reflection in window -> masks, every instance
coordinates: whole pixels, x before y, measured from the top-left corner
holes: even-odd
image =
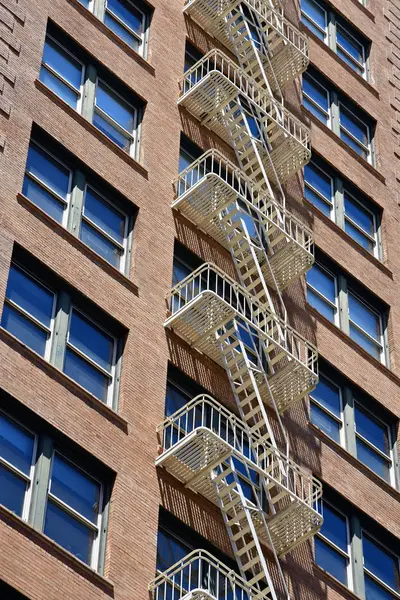
[[[83,81],[84,67],[75,57],[49,36],[47,36],[45,43],[39,79],[52,90],[74,109],[78,110],[81,98],[81,89]]]
[[[317,534],[315,540],[315,557],[316,563],[343,584],[348,586],[348,573],[350,561],[348,526],[347,517],[338,511],[331,505],[325,501],[321,500],[318,509],[323,516],[324,521],[320,531]]]
[[[348,295],[349,313],[350,335],[354,340],[368,352],[377,359],[380,360],[383,351],[382,336],[383,336],[381,316],[361,300],[358,296],[349,291]]]
[[[336,322],[337,318],[337,288],[336,277],[318,263],[314,263],[313,267],[307,272],[306,280],[307,282],[307,300],[315,309],[332,322]]]
[[[392,466],[390,433],[388,425],[377,419],[357,403],[355,405],[355,424],[357,457],[377,474],[390,483]]]
[[[95,109],[92,123],[121,148],[129,153],[134,143],[134,132],[136,128],[136,110],[101,80],[97,80],[96,88]]]
[[[342,404],[341,389],[327,378],[321,374],[317,386],[310,395],[310,415],[312,423],[318,427],[339,444],[341,440],[342,418]]]

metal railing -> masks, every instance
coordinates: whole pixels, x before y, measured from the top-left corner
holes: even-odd
[[[265,351],[270,343],[284,353],[289,360],[294,360],[306,367],[316,376],[317,372],[317,351],[314,345],[309,342],[289,325],[277,316],[270,312],[267,306],[256,301],[254,296],[218,267],[210,263],[205,263],[173,287],[168,296],[171,314],[165,323],[166,327],[180,311],[189,310],[189,304],[193,302],[200,296],[206,293],[215,295],[233,311],[232,319],[236,316],[249,324],[254,332],[266,344]]]
[[[310,143],[310,130],[296,117],[280,104],[257,83],[245,74],[239,66],[218,49],[212,49],[194,65],[186,71],[180,81],[181,101],[211,73],[216,72],[222,74],[230,84],[236,87],[238,94],[242,94],[249,101],[254,104],[264,128],[268,128],[271,121],[281,128],[283,133],[292,137],[300,144],[309,149]],[[221,110],[226,104],[226,98],[221,104]]]
[[[264,479],[266,485],[273,483],[279,488],[283,490],[294,500],[299,501],[312,509],[322,494],[322,486],[319,481],[289,458],[284,456],[278,449],[258,436],[250,433],[248,428],[241,420],[211,397],[207,395],[201,395],[196,397],[165,420],[157,427],[157,431],[162,437],[163,452],[170,450],[177,444],[182,445],[185,438],[198,429],[207,429],[220,438],[223,443],[232,448],[232,455],[254,474],[261,478],[258,487]]]
[[[264,594],[259,589],[253,588],[238,574],[205,550],[199,550],[193,551],[163,572],[158,574],[148,586],[154,600],[192,600],[208,598],[215,600],[271,600],[271,593],[267,587]]]

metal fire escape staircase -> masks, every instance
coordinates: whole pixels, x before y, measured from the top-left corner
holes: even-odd
[[[281,291],[302,274],[313,264],[312,233],[286,210],[282,185],[310,159],[310,131],[282,105],[281,88],[303,72],[308,63],[306,38],[283,17],[280,0],[187,0],[184,11],[236,54],[239,65],[218,50],[212,50],[184,74],[178,103],[234,148],[240,169],[214,149],[206,153],[181,173],[175,183],[176,199],[172,205],[231,252],[240,284],[211,264],[203,265],[173,287],[169,298],[170,313],[165,325],[226,369],[239,413],[240,420],[208,396],[199,396],[165,420],[158,430],[162,437],[162,451],[155,464],[165,467],[186,486],[219,506],[228,532],[247,598],[278,600],[262,544],[270,548],[284,594],[289,595],[278,558],[318,531],[323,520],[314,507],[323,490],[320,483],[290,460],[287,443],[281,452],[274,437],[278,429],[280,441],[288,442],[280,414],[314,388],[317,381],[317,349],[288,325]],[[161,575],[149,587],[155,593],[178,587],[178,599],[224,599],[232,579],[226,578],[223,590],[209,579],[184,575],[188,566],[206,560],[200,552],[196,559],[188,557]],[[179,586],[173,583],[178,572],[182,578]],[[270,410],[277,417],[273,426]]]

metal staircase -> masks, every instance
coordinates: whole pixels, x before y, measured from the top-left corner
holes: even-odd
[[[237,598],[278,600],[268,561],[274,561],[282,594],[289,596],[279,558],[309,538],[321,527],[322,519],[315,506],[322,493],[322,484],[289,458],[289,443],[281,414],[315,388],[317,381],[317,349],[289,325],[282,292],[310,268],[313,262],[313,233],[287,210],[282,185],[308,162],[311,154],[309,129],[283,106],[282,89],[304,71],[308,63],[307,38],[284,17],[280,0],[186,0],[184,11],[236,56],[237,63],[219,50],[211,50],[182,76],[178,103],[234,149],[239,167],[215,150],[207,151],[176,178],[174,207],[229,251],[237,271],[238,282],[211,263],[204,264],[174,286],[169,295],[169,314],[165,324],[194,348],[226,368],[239,417],[208,396],[198,396],[165,420],[158,428],[162,450],[156,462],[189,488],[220,507],[240,574],[230,577],[219,563],[212,572],[223,572],[223,589],[216,585],[216,575],[209,577],[186,575],[195,562],[215,560],[196,551],[160,575],[149,585],[156,597],[192,600]],[[267,560],[264,547],[271,553]]]

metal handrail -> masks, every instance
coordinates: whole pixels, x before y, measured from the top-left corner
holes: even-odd
[[[286,353],[287,358],[295,360],[299,362],[313,373],[317,373],[317,348],[283,320],[269,310],[268,306],[259,302],[242,286],[213,263],[205,263],[174,286],[167,297],[170,301],[170,308],[172,315],[167,322],[181,310],[187,310],[190,303],[204,293],[211,293],[219,297],[221,301],[225,302],[239,318],[248,323],[254,330],[256,335],[262,340],[273,343]]]
[[[157,575],[149,585],[149,591],[153,593],[154,600],[164,600],[168,598],[175,600],[183,600],[187,597],[193,598],[196,591],[204,591],[217,600],[263,600],[271,600],[271,594],[267,588],[263,594],[259,589],[252,587],[238,574],[205,550],[197,548],[163,572]]]
[[[286,491],[293,499],[301,502],[312,508],[322,494],[322,486],[321,482],[279,451],[274,445],[261,439],[259,435],[250,432],[243,422],[209,395],[202,394],[196,397],[163,421],[157,428],[157,432],[162,433],[164,453],[178,444],[182,444],[182,440],[198,429],[207,429],[216,435],[227,445],[231,447],[233,456],[266,481],[266,485],[272,481],[278,486]]]
[[[174,183],[177,199],[172,203],[173,209],[193,187],[201,184],[207,177],[216,176],[233,189],[244,203],[251,207],[253,217],[257,217],[261,224],[265,219],[281,230],[284,235],[291,238],[308,252],[313,253],[313,232],[302,222],[279,204],[240,170],[236,165],[215,148],[207,151],[179,174]]]
[[[181,90],[181,100],[208,75],[213,71],[223,74],[237,89],[238,93],[244,95],[256,108],[260,115],[260,121],[266,126],[269,119],[273,121],[284,130],[285,134],[294,137],[299,143],[308,148],[310,144],[310,129],[304,125],[301,121],[280,104],[259,85],[256,81],[252,79],[233,61],[226,55],[218,49],[212,49],[190,68],[185,73],[179,81]]]

